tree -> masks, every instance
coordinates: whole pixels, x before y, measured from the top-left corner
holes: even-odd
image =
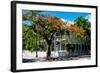
[[[82,17],[78,17],[77,19],[76,17],[75,24],[75,25],[80,27],[81,28],[85,30],[87,35],[84,37],[86,40],[85,44],[86,43],[90,45],[91,41],[91,24],[89,20]]]
[[[50,59],[51,52],[51,48],[49,47],[51,47],[54,36],[54,34],[57,32],[61,32],[59,31],[63,30],[63,25],[65,25],[60,19],[56,17],[50,16],[46,15],[48,16],[44,15],[39,15],[35,17],[34,17],[32,21],[33,22],[33,26],[32,24],[31,28],[33,31],[33,33],[35,33],[41,36],[45,39],[48,46],[47,51],[47,59]]]
[[[42,15],[38,14],[34,16],[31,16],[35,14],[30,15],[26,14],[23,14],[23,18],[28,20],[32,22],[32,26],[30,26],[30,28],[33,32],[34,33],[35,33],[44,38],[45,39],[48,46],[47,53],[47,59],[49,59],[51,54],[51,49],[50,49],[52,42],[52,40],[54,36],[53,36],[57,31],[61,31],[64,27],[65,23],[59,19],[59,18],[47,15]]]
[[[37,52],[39,49],[39,44],[37,43],[39,40],[38,38],[37,40],[37,35],[36,34],[32,34],[34,33],[32,32],[27,24],[23,24],[23,34],[22,32],[23,36],[23,50],[27,50],[32,51],[30,52],[36,51],[36,58],[38,56],[37,53]]]
[[[82,17],[78,17],[77,19],[76,17],[75,24],[75,25],[80,27],[84,29],[85,30],[86,30],[87,35],[89,35],[90,36],[91,31],[90,33],[91,29],[90,31],[91,25],[91,24],[88,19],[86,19]]]
[[[85,17],[79,17],[77,18],[76,19],[74,25],[75,25],[85,30],[86,34],[83,38],[80,38],[82,41],[81,45],[84,45],[84,47],[82,47],[82,48],[86,47],[85,48],[86,51],[84,52],[88,52],[88,54],[91,48],[91,24],[89,20],[84,18]],[[82,44],[82,43],[83,43],[84,44]]]

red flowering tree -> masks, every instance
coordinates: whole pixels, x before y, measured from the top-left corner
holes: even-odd
[[[66,24],[58,18],[56,17],[45,15],[39,15],[39,14],[34,16],[26,14],[23,14],[23,19],[25,19],[26,21],[26,19],[32,22],[32,26],[31,24],[30,28],[33,32],[34,33],[35,33],[44,38],[47,43],[48,47],[47,52],[47,59],[49,59],[51,54],[51,50],[50,47],[52,43],[53,39],[55,33],[64,29],[64,27]]]
[[[33,23],[31,27],[31,28],[33,31],[34,32],[44,38],[48,46],[47,53],[47,59],[50,59],[51,51],[50,47],[51,47],[54,36],[55,33],[58,32],[62,31],[64,28],[63,26],[66,25],[65,23],[58,18],[56,17],[43,15],[39,15],[39,16],[34,17],[32,21]]]

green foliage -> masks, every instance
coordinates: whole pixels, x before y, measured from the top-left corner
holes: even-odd
[[[28,24],[23,24],[23,50],[28,50],[32,52],[33,51],[37,51],[41,49],[42,50],[46,50],[46,49],[45,45],[40,44],[40,41],[44,39],[30,29],[30,26],[26,25]]]
[[[90,29],[91,31],[90,27],[91,29],[91,24],[88,19],[86,19],[82,17],[78,17],[75,21],[75,25],[76,25],[84,29],[85,30],[86,30],[87,35],[90,35]]]
[[[27,24],[23,24],[23,49],[27,50],[34,51],[38,50],[38,45],[39,45],[37,41],[39,41],[39,39],[37,39],[37,35],[36,34],[32,34],[34,33],[32,32]]]
[[[90,44],[91,42],[91,24],[89,20],[82,17],[78,17],[75,21],[75,24],[73,24],[81,28],[82,28],[86,31],[86,35],[83,37],[79,39],[84,41],[81,42],[84,42],[86,44]]]

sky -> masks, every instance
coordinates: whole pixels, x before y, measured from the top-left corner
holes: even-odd
[[[40,12],[39,14],[50,15],[51,16],[55,16],[61,19],[61,20],[66,21],[70,23],[74,23],[74,22],[76,18],[81,16],[89,20],[90,22],[91,17],[91,13],[87,13],[77,12],[62,12],[48,11],[42,11],[44,12]],[[28,23],[30,26],[31,23],[27,21],[24,21],[24,23]],[[25,13],[29,10],[23,10],[22,13]]]

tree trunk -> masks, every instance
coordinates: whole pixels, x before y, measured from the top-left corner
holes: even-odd
[[[51,51],[50,46],[52,45],[48,44],[47,56],[47,60],[49,60],[51,56]]]
[[[36,57],[38,57],[38,52],[36,50]]]

